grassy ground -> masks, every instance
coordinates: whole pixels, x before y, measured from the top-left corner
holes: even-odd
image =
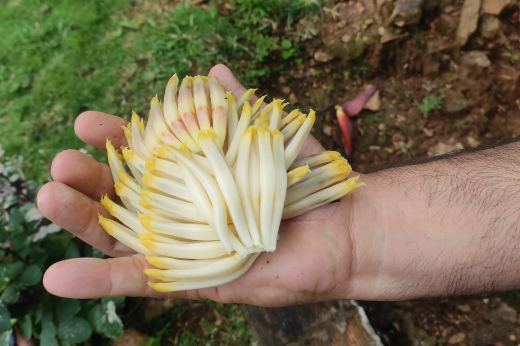
[[[146,114],[149,100],[155,93],[161,94],[165,83],[174,72],[181,76],[191,73],[206,73],[212,64],[223,62],[232,65],[246,84],[252,84],[276,70],[264,68],[262,64],[269,55],[279,49],[278,39],[272,34],[277,25],[290,24],[308,14],[320,10],[318,5],[296,1],[285,7],[279,1],[235,0],[226,3],[218,2],[206,7],[188,7],[174,6],[163,1],[138,3],[134,5],[129,1],[119,0],[103,2],[90,0],[80,1],[47,1],[19,0],[8,2],[0,12],[0,32],[3,48],[0,52],[0,142],[8,154],[21,153],[27,157],[29,177],[44,181],[47,177],[47,169],[41,162],[49,162],[56,153],[67,148],[80,148],[84,145],[75,137],[72,128],[75,117],[83,110],[99,110],[128,117],[133,109],[140,114]]]

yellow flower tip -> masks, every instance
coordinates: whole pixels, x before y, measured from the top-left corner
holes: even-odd
[[[227,91],[226,94],[226,98],[232,98],[234,101],[234,98],[231,92],[229,91]]]
[[[98,213],[98,223],[101,224],[103,219],[104,219],[102,215],[100,214],[102,213]]]
[[[151,99],[151,105],[152,107],[154,103],[159,103],[159,100],[157,94],[156,95],[156,96]]]
[[[168,280],[165,276],[162,270],[153,268],[149,268],[151,269],[145,269],[144,272],[149,277],[163,281],[167,281]]]
[[[138,200],[138,202],[142,207],[147,209],[151,209],[151,205],[147,202],[144,200]]]
[[[243,112],[252,112],[252,106],[248,103],[250,102],[244,102],[243,108]]]
[[[132,116],[131,121],[134,122],[139,123],[140,119],[140,118],[135,111],[132,111]]]
[[[141,133],[143,133],[145,129],[144,120],[145,119],[141,119],[139,125],[139,129]]]
[[[175,74],[169,79],[168,84],[173,83],[175,83],[177,86],[178,82],[178,78],[177,74]]]
[[[126,186],[121,182],[119,181],[115,183],[114,186],[116,193],[119,196],[121,196],[122,191]]]
[[[266,125],[262,125],[264,126],[259,127],[257,131],[258,131],[259,134],[267,134],[271,135],[271,132],[268,126]]]
[[[151,225],[151,219],[148,215],[139,213],[139,221],[142,226],[147,230],[150,231]]]
[[[189,153],[189,150],[187,146],[187,144],[185,141],[184,144],[183,142],[178,150],[182,153],[186,155],[190,154]]]
[[[274,129],[273,133],[273,137],[279,137],[283,138],[284,136],[282,132],[277,129]]]
[[[139,193],[143,198],[148,197],[149,197],[148,190],[145,189],[140,186],[138,186],[139,188]],[[151,174],[148,173],[143,175],[143,180],[145,183],[145,185],[148,185],[149,180],[150,178],[151,180]],[[146,180],[145,181],[145,176],[147,176]],[[148,181],[146,181],[147,179]]]
[[[158,292],[162,292],[166,293],[167,292],[171,292],[172,290],[166,286],[165,287],[164,283],[158,283],[148,282],[147,284],[153,289]]]
[[[142,234],[138,234],[139,238],[141,242],[144,241],[153,241],[153,235],[146,233],[140,233]]]
[[[338,106],[335,106],[336,111],[336,115],[339,117],[344,116],[346,116],[346,114],[342,107]]]
[[[159,157],[166,157],[167,155],[167,147],[166,149],[165,145],[161,145],[156,151],[156,156]],[[148,168],[147,166],[146,168]]]
[[[206,141],[211,139],[210,134],[209,136],[208,130],[199,131],[199,132],[197,136],[197,140],[200,141]]]
[[[156,157],[152,157],[146,161],[145,164],[145,168],[150,172],[154,172],[155,170],[156,161]],[[163,147],[161,147],[157,150],[159,150]]]
[[[112,207],[112,203],[113,203],[108,196],[109,195],[105,195],[101,198],[101,202],[102,206],[110,212],[111,212]]]
[[[315,111],[311,109],[309,113],[308,118],[312,120],[314,122],[316,118],[316,116]]]
[[[282,109],[289,105],[291,103],[287,102],[282,104]]]

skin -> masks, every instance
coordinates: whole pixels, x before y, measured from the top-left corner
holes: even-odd
[[[110,217],[98,201],[104,192],[115,198],[112,179],[108,167],[77,151],[68,150],[59,154],[53,162],[51,172],[54,180],[41,188],[38,195],[38,207],[47,218],[113,258],[107,259],[81,258],[62,261],[51,266],[45,274],[43,281],[47,290],[55,295],[72,298],[90,298],[112,296],[146,296],[160,298],[208,299],[225,303],[243,303],[261,306],[284,306],[336,299],[392,300],[479,293],[520,288],[517,244],[519,235],[517,224],[520,216],[515,185],[519,170],[515,164],[519,145],[512,144],[462,155],[451,155],[434,161],[388,169],[359,177],[367,185],[336,203],[316,209],[299,217],[282,221],[277,249],[274,253],[263,253],[248,272],[234,282],[214,288],[160,294],[150,288],[143,270],[150,267],[142,255],[137,255],[110,236],[99,226],[97,214]],[[75,130],[80,140],[104,150],[106,137],[110,139],[116,148],[126,144],[121,128],[127,121],[115,116],[92,111],[81,114],[76,120]],[[245,91],[226,66],[217,65],[210,72],[237,98]],[[324,150],[316,140],[310,136],[301,153],[308,155]]]

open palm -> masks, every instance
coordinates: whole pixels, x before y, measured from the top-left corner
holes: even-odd
[[[322,207],[300,216],[282,222],[276,251],[272,253],[263,253],[246,274],[231,283],[213,288],[167,293],[156,292],[146,284],[150,280],[142,271],[150,267],[143,255],[139,255],[106,233],[98,223],[98,214],[111,217],[98,201],[106,193],[112,198],[116,198],[110,168],[75,150],[68,150],[59,154],[52,163],[51,173],[54,181],[43,186],[38,195],[38,207],[47,218],[113,258],[107,259],[84,258],[67,260],[55,264],[48,269],[44,277],[44,284],[48,291],[58,296],[74,298],[91,298],[111,296],[145,296],[163,298],[209,299],[226,303],[236,302],[262,306],[282,306],[333,299],[344,296],[350,273],[351,256],[347,209],[344,202]],[[86,143],[101,149],[105,149],[105,139],[110,139],[116,148],[127,143],[122,128],[128,122],[116,116],[90,111],[82,114],[76,119],[75,127],[76,135]],[[217,77],[236,98],[245,92],[245,88],[237,81],[228,68],[222,65],[216,65],[209,74]],[[314,138],[309,137],[302,150],[301,155],[309,155],[324,150]]]

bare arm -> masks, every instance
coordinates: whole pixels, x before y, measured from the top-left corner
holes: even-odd
[[[506,145],[449,155],[422,163],[384,170],[361,177],[367,184],[366,189],[361,189],[344,201],[341,210],[351,209],[339,217],[350,223],[352,248],[351,274],[347,290],[349,298],[373,300],[395,300],[425,297],[474,294],[515,289],[520,288],[520,234],[519,229],[520,207],[520,143],[514,142]]]

